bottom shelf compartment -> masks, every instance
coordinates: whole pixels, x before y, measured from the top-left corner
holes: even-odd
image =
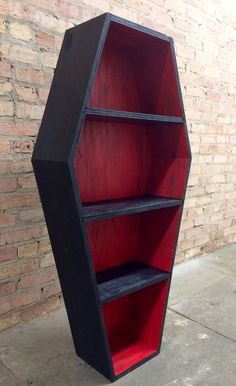
[[[107,334],[109,342],[114,370],[116,376],[134,367],[144,360],[158,352],[160,345],[160,340],[162,332],[162,328],[168,289],[168,280],[166,280],[145,288],[134,293],[127,295],[112,302],[104,304],[102,306]]]

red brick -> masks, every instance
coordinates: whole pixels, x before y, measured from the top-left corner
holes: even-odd
[[[32,140],[21,140],[19,141],[13,141],[12,144],[12,148],[15,153],[29,153],[31,154],[33,150],[34,146],[34,144]]]
[[[12,278],[17,278],[22,275],[34,271],[38,268],[38,260],[36,259],[23,259],[21,260],[12,262],[8,264],[1,267],[0,274],[0,280],[8,280]]]
[[[29,192],[30,193],[13,193],[5,194],[0,196],[0,210],[3,210],[11,208],[16,208],[23,207],[32,206],[38,203],[39,199],[38,194]]]
[[[40,56],[40,61],[43,67],[50,68],[55,68],[56,66],[57,60],[59,55],[51,52],[42,52]]]
[[[18,183],[19,187],[25,190],[26,189],[31,189],[36,187],[36,181],[34,175],[29,175],[31,176],[23,177],[19,177],[18,179]]]
[[[12,260],[15,258],[16,254],[16,249],[13,247],[0,247],[0,262],[2,262]]]
[[[39,243],[39,253],[42,253],[51,251],[51,244],[49,239],[47,238],[48,239],[40,240]]]
[[[0,3],[0,14],[5,15],[7,15],[11,14],[14,9],[15,3],[13,0],[1,0]]]
[[[10,96],[13,89],[12,84],[11,82],[7,81],[3,81],[1,82],[0,83],[0,94],[1,96],[5,96],[9,98],[7,99],[10,99]]]
[[[23,102],[19,102],[21,103],[16,103],[16,114],[18,118],[29,119],[36,119],[34,120],[40,119],[41,121],[43,114],[44,110],[44,106],[32,104],[25,103]]]
[[[74,4],[71,2],[64,1],[62,0],[60,3],[59,10],[60,14],[65,17],[73,19],[82,19],[83,15],[83,9],[80,7],[78,7],[78,4]]]
[[[39,127],[39,123],[38,122],[22,121],[7,120],[5,121],[1,121],[0,130],[0,135],[9,136],[36,136],[38,132]]]
[[[10,141],[6,139],[2,139],[2,141],[0,138],[0,153],[3,157],[3,155],[8,155],[12,153],[11,148]]]
[[[40,31],[37,31],[36,34],[37,43],[39,46],[53,48],[54,44],[54,39],[53,35]]]
[[[40,8],[42,8],[48,11],[55,12],[59,11],[58,10],[58,0],[40,0],[40,3],[39,2],[38,0],[28,0],[30,4],[32,4],[38,7],[39,5],[40,4]]]
[[[16,281],[6,281],[8,282],[4,282],[0,283],[0,297],[1,297],[14,293],[16,291],[16,287],[17,285]]]
[[[15,61],[19,61],[25,63],[36,65],[38,64],[38,52],[31,48],[27,48],[24,46],[13,44],[6,43],[2,43],[1,47],[2,57],[9,60]]]
[[[41,88],[38,89],[39,100],[44,103],[46,103],[48,98],[49,89]]]
[[[30,27],[24,23],[20,23],[13,21],[14,22],[10,23],[10,33],[15,39],[19,39],[25,41],[30,41],[32,38],[32,32]]]
[[[28,309],[20,311],[20,319],[24,321],[30,320],[39,316],[43,314],[46,314],[59,308],[60,308],[63,303],[62,299],[57,296],[54,296],[47,299],[47,300],[37,304],[31,307],[28,307]]]
[[[9,298],[8,297],[11,307],[12,308],[17,308],[28,305],[29,304],[34,303],[40,300],[41,296],[41,293],[40,288],[31,289],[27,291],[22,291],[18,293],[16,293],[13,297]]]
[[[0,174],[13,173],[23,173],[31,172],[32,170],[32,166],[31,161],[28,157],[27,159],[23,159],[5,160],[1,160],[0,163]]]
[[[12,306],[8,299],[4,298],[0,299],[0,315],[3,314],[7,313],[8,312],[12,309]]]
[[[42,291],[42,297],[45,299],[57,294],[60,294],[61,292],[61,288],[58,280],[57,280],[45,286],[43,286]]]
[[[17,219],[16,215],[10,214],[12,213],[2,213],[4,214],[0,214],[0,228],[11,226],[14,226],[16,223]]]
[[[1,100],[0,105],[0,116],[12,116],[13,114],[13,102],[11,101],[5,100]]]
[[[38,251],[38,242],[32,242],[34,243],[29,243],[22,245],[21,244],[18,248],[18,256],[19,258],[23,258],[32,256],[36,256]]]
[[[39,271],[29,275],[23,276],[18,283],[18,287],[21,288],[29,288],[35,286],[42,285],[56,279],[57,277],[56,269],[50,269],[52,268],[48,269],[47,269]]]
[[[1,177],[0,180],[0,191],[1,193],[6,192],[12,192],[16,190],[17,188],[17,179],[13,177]]]
[[[5,61],[0,61],[0,76],[3,77],[10,78],[11,76],[11,68],[10,64]]]
[[[20,86],[16,85],[15,88],[17,96],[19,101],[25,101],[31,103],[36,102],[37,98],[36,90],[34,88],[27,86]]]
[[[49,253],[44,256],[40,258],[40,266],[41,268],[45,268],[50,266],[54,266],[55,262],[54,257],[52,253]]]
[[[61,36],[55,36],[55,49],[58,51],[60,51],[62,45],[63,37]]]
[[[42,234],[42,230],[40,226],[38,225],[32,225],[31,227],[16,229],[3,232],[0,235],[0,245],[11,244],[18,242],[27,241],[33,239],[39,238]]]
[[[44,216],[43,212],[41,208],[35,208],[33,209],[29,209],[20,211],[19,213],[19,217],[20,221],[24,222],[25,223],[31,223],[38,222],[42,220],[44,220]]]
[[[51,69],[51,71],[45,70],[38,70],[33,68],[27,67],[28,68],[22,67],[16,67],[16,79],[19,81],[30,83],[43,85],[47,85],[51,84],[53,73]]]

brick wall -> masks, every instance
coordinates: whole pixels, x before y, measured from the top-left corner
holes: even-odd
[[[0,0],[0,21],[1,43],[0,52],[0,116],[0,151],[1,155],[0,170],[0,225],[1,229],[0,246],[0,330],[22,321],[30,319],[45,312],[58,308],[62,302],[59,285],[30,160],[31,155],[53,74],[64,30],[72,26],[106,11],[113,13],[170,35],[174,37],[193,155],[193,161],[177,256],[177,262],[202,253],[236,240],[236,227],[234,203],[236,198],[236,132],[234,126],[236,122],[235,94],[236,90],[236,2],[232,0],[83,0]]]

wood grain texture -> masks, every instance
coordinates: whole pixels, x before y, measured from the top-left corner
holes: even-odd
[[[156,126],[137,123],[131,123],[92,121],[85,120],[75,158],[74,163],[75,170],[80,188],[81,201],[85,203],[150,194],[172,198],[183,199],[185,181],[188,169],[188,151],[184,135],[184,127],[180,124],[160,124]]]
[[[115,374],[116,375],[124,371],[140,361],[158,351],[159,348],[165,303],[168,287],[168,282],[164,281],[109,303],[103,305],[104,318],[109,339]]]
[[[182,204],[182,200],[178,200],[170,198],[146,195],[141,197],[134,197],[122,199],[103,201],[99,203],[85,204],[83,206],[83,221],[87,222],[107,218],[135,213],[139,213],[163,208],[167,208],[173,206],[178,206]]]
[[[137,261],[133,261],[133,262],[117,266],[110,269],[98,272],[96,276],[98,285],[99,296],[101,304],[107,303],[127,294],[132,293],[148,286],[155,284],[164,280],[169,279],[170,275],[169,273],[152,267],[152,266]]]
[[[137,260],[155,267],[169,272],[171,270],[174,254],[174,250],[177,238],[177,227],[181,211],[181,207],[169,207],[171,208],[162,209],[155,211],[147,212],[101,220],[99,221],[86,223],[87,236],[96,272],[122,264]]]
[[[138,112],[153,114],[173,115],[181,117],[181,110],[177,85],[175,79],[175,74],[169,42],[157,39],[149,34],[142,34],[141,32],[125,26],[112,22],[110,26],[107,38],[90,99],[89,106],[91,107]]]

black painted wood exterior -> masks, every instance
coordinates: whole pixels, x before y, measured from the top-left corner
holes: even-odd
[[[157,123],[180,123],[184,125],[189,157],[188,170],[185,182],[185,192],[189,172],[191,155],[174,51],[173,40],[167,36],[106,13],[66,31],[33,155],[32,162],[48,229],[72,334],[76,352],[80,357],[113,382],[117,379],[159,353],[160,347],[152,354],[118,375],[114,371],[109,344],[101,308],[101,304],[121,296],[165,279],[171,282],[171,273],[137,262],[119,266],[96,274],[86,233],[85,223],[90,221],[159,209],[172,206],[183,207],[183,199],[167,197],[156,197],[148,196],[116,200],[107,202],[82,204],[73,162],[82,127],[86,116],[91,120],[104,118],[110,121],[139,121]],[[180,117],[96,109],[88,108],[88,101],[96,74],[106,38],[111,21],[137,30],[167,42],[171,45],[182,113]],[[176,238],[172,263],[173,267],[177,238]],[[167,295],[165,309],[167,304]]]

